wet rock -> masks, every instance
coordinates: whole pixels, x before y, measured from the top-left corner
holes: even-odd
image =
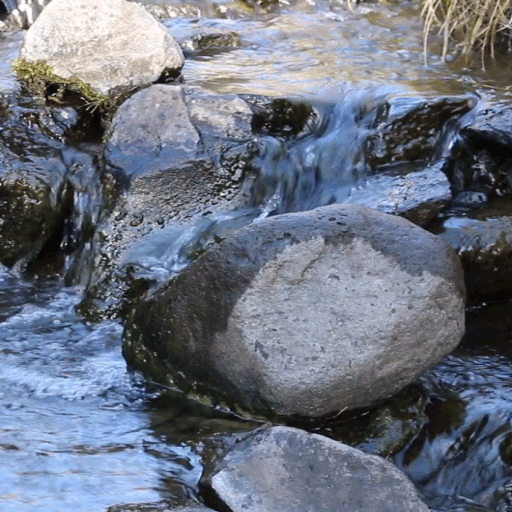
[[[439,150],[444,136],[451,123],[455,123],[459,118],[470,111],[476,104],[476,99],[469,97],[447,97],[436,99],[431,99],[403,97],[397,97],[391,99],[383,105],[375,120],[375,133],[368,138],[365,149],[367,164],[372,170],[380,166],[398,162],[425,160],[431,160]]]
[[[458,252],[463,266],[468,297],[473,300],[482,301],[485,297],[503,295],[510,296],[512,288],[512,217],[491,218],[483,220],[474,219],[466,217],[452,217],[444,222],[443,229],[438,235]]]
[[[154,232],[169,227],[175,228],[218,211],[230,210],[245,201],[244,178],[252,157],[252,111],[244,101],[234,96],[217,96],[200,90],[178,86],[155,85],[136,94],[121,106],[113,120],[111,132],[105,151],[106,170],[103,177],[107,198],[107,210],[110,214],[97,232],[94,243],[93,261],[89,265],[94,271],[88,282],[83,312],[88,315],[100,312],[109,316],[117,316],[128,293],[130,302],[147,288],[147,283],[133,278],[130,269],[137,265],[132,256],[125,257],[133,244]],[[167,244],[178,233],[166,232]],[[143,255],[148,251],[136,249]]]
[[[244,95],[244,99],[250,104],[254,111],[253,129],[258,133],[265,135],[270,135],[275,137],[302,136],[312,131],[318,120],[318,114],[311,105],[304,102],[290,100],[286,98],[280,98],[270,99],[265,97],[254,95]]]
[[[382,174],[370,176],[365,183],[352,190],[346,202],[353,204],[358,204],[370,207],[383,212],[402,216],[419,225],[424,226],[436,217],[438,213],[447,207],[451,198],[450,183],[442,170],[446,164],[444,160],[423,170],[412,172],[405,175],[390,175]]]
[[[203,484],[226,510],[234,512],[269,511],[338,512],[342,510],[348,512],[374,512],[378,510],[384,512],[428,512],[427,506],[421,501],[415,488],[399,470],[390,463],[379,457],[367,454],[322,436],[287,427],[275,427],[255,432],[231,448],[215,465],[205,479]]]
[[[196,55],[200,55],[209,54],[238,47],[240,44],[240,37],[234,33],[220,33],[204,34],[196,34],[182,45],[182,49]]]
[[[34,108],[23,108],[18,105],[7,103],[0,108],[0,121],[2,125],[0,136],[0,260],[3,264],[11,266],[18,262],[26,263],[36,256],[58,227],[62,223],[66,206],[61,198],[66,185],[67,169],[61,158],[62,143],[44,134],[38,123],[40,119],[38,110]]]
[[[446,172],[454,190],[458,196],[467,194],[480,195],[487,199],[512,195],[512,157],[510,157],[510,148],[503,146],[489,143],[484,140],[471,140],[466,137],[459,137],[452,148],[451,165],[447,167]],[[473,207],[479,207],[478,203]]]
[[[156,81],[164,74],[177,74],[183,65],[183,58],[181,50],[167,29],[153,17],[140,5],[122,0],[53,0],[44,10],[27,32],[20,54],[20,58],[32,63],[44,60],[52,69],[54,74],[63,79],[77,78],[103,95],[107,95],[119,88],[131,88],[140,87]]]
[[[370,454],[378,455],[389,459],[407,446],[419,433],[429,420],[424,412],[427,398],[416,386],[410,386],[388,399],[371,410],[354,410],[336,417],[322,425],[320,433]]]
[[[55,159],[50,161],[40,158],[32,158],[30,162],[23,163],[0,150],[0,261],[4,264],[11,266],[22,259],[28,261],[37,255],[47,241],[62,221],[63,206],[58,201],[64,182],[66,169],[60,160]]]
[[[195,504],[188,506],[175,506],[167,502],[157,502],[159,503],[136,504],[126,504],[113,506],[108,508],[106,512],[199,512],[212,511],[212,509],[199,504]]]
[[[441,240],[403,219],[354,205],[334,205],[303,213],[274,216],[243,228],[208,250],[179,275],[140,304],[125,332],[124,353],[130,363],[157,379],[190,391],[237,403],[257,413],[316,417],[350,408],[366,406],[399,390],[457,345],[464,331],[464,290],[459,260]]]
[[[492,512],[497,510],[488,508],[472,500],[463,497],[449,496],[440,496],[427,501],[431,512]]]
[[[474,142],[485,142],[492,145],[497,144],[509,149],[512,145],[512,111],[509,105],[505,105],[495,104],[496,105],[480,108],[472,122],[468,122],[461,130],[461,134],[465,137]]]

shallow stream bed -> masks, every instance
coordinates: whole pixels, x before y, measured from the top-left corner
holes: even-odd
[[[81,297],[81,288],[65,287],[59,278],[45,275],[28,277],[4,270],[0,274],[0,511],[5,512],[102,511],[109,506],[125,502],[148,502],[196,493],[202,469],[201,442],[212,434],[245,431],[256,424],[195,405],[178,395],[168,394],[128,371],[121,353],[122,326],[117,322],[88,323],[74,312]],[[338,2],[306,1],[272,7],[268,12],[237,4],[196,4],[200,17],[179,17],[162,20],[184,48],[187,58],[183,73],[184,83],[223,93],[261,94],[338,102],[347,90],[384,90],[399,94],[438,95],[472,93],[492,103],[511,102],[510,69],[496,66],[486,72],[468,69],[456,60],[446,63],[439,58],[435,35],[425,66],[419,7],[406,1],[396,5],[360,4],[350,10]],[[389,457],[433,500],[475,499],[489,503],[493,500],[481,497],[507,485],[512,476],[512,354],[510,334],[511,305],[507,304],[475,305],[468,313],[468,330],[461,348],[418,382],[425,400],[407,442]],[[9,68],[22,39],[22,32],[0,35],[0,90],[6,94],[19,89]],[[225,46],[198,49],[197,41],[208,34],[227,35]],[[319,431],[350,442],[350,437],[330,423]],[[360,439],[351,442],[364,447]]]

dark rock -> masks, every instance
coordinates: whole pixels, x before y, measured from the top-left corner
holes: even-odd
[[[431,512],[493,512],[497,509],[490,509],[472,500],[463,497],[449,496],[440,496],[427,501]]]
[[[362,184],[352,190],[346,202],[353,204],[358,204],[370,207],[383,212],[403,216],[416,224],[424,226],[436,217],[438,213],[447,207],[451,198],[450,183],[442,170],[446,164],[444,160],[423,170],[412,172],[405,175],[392,175],[380,174],[371,176]]]
[[[209,249],[173,280],[142,302],[125,331],[124,352],[128,361],[153,377],[184,389],[239,403],[243,407],[260,413],[316,417],[348,408],[366,406],[399,390],[457,345],[464,331],[464,292],[462,271],[458,259],[441,240],[403,219],[354,205],[334,205],[299,214],[280,215],[249,225]]]
[[[425,160],[432,160],[440,150],[440,144],[450,124],[455,122],[462,116],[470,111],[476,104],[475,99],[470,97],[448,97],[437,99],[421,99],[405,97],[396,97],[385,103],[376,117],[374,128],[376,132],[367,139],[365,152],[368,166],[372,169],[385,165],[398,162]]]
[[[240,37],[234,33],[219,33],[205,34],[199,33],[201,34],[196,34],[190,39],[183,44],[182,48],[185,52],[187,51],[197,55],[210,54],[240,46]]]
[[[392,464],[379,457],[367,454],[322,436],[287,427],[275,427],[254,432],[228,450],[224,457],[216,463],[202,483],[212,494],[224,508],[233,512],[270,511],[289,512],[338,512],[342,511],[351,512],[428,512],[428,508],[420,499],[412,483]]]
[[[183,65],[183,56],[180,48],[167,29],[153,17],[141,6],[125,0],[53,0],[43,11],[27,32],[20,54],[21,59],[33,63],[43,61],[52,68],[53,74],[63,79],[78,79],[103,95],[114,93],[120,88],[134,88],[148,85],[167,73],[179,73]]]
[[[452,217],[444,222],[443,229],[438,235],[458,252],[463,266],[468,297],[473,300],[480,301],[486,297],[502,295],[510,296],[512,289],[512,217],[490,218],[485,220],[481,220],[464,217]]]
[[[416,386],[410,386],[370,410],[357,410],[346,413],[327,421],[320,429],[320,433],[370,454],[378,455],[389,459],[407,446],[420,432],[424,426],[428,423],[428,419],[424,412],[427,401],[426,395]]]
[[[478,193],[490,198],[500,197],[512,194],[512,158],[510,154],[510,148],[482,141],[472,141],[464,137],[459,137],[453,147],[451,153],[452,164],[445,169],[454,190],[460,193]]]
[[[18,262],[27,263],[37,255],[58,227],[62,223],[66,206],[62,198],[66,186],[67,170],[61,156],[62,143],[44,134],[38,123],[40,112],[35,108],[23,108],[14,104],[6,104],[0,110],[0,121],[2,125],[0,136],[0,260],[3,264],[11,266]]]
[[[496,104],[492,106],[482,107],[476,114],[475,118],[461,129],[461,134],[473,142],[488,143],[492,145],[500,145],[506,148],[512,147],[512,111],[509,105],[504,105]]]
[[[111,132],[105,151],[106,170],[103,177],[107,198],[107,212],[112,214],[102,223],[95,237],[92,261],[88,264],[94,271],[88,282],[83,312],[90,316],[100,312],[109,316],[118,315],[124,299],[133,300],[147,288],[147,283],[134,278],[125,261],[133,268],[138,263],[131,257],[125,257],[133,244],[154,232],[168,227],[177,228],[214,212],[230,210],[245,202],[244,178],[252,157],[252,111],[243,100],[234,96],[218,96],[194,89],[177,86],[155,85],[136,94],[121,106],[113,120]],[[166,232],[160,239],[166,238],[169,243],[178,236],[178,232]]]
[[[250,104],[254,111],[253,128],[257,133],[279,137],[287,136],[302,136],[312,131],[313,127],[316,127],[318,116],[312,106],[306,103],[285,98],[270,99],[265,97],[253,95],[244,95],[244,99]]]

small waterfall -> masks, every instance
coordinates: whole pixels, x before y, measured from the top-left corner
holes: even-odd
[[[352,187],[369,173],[365,156],[365,143],[386,111],[389,95],[398,91],[383,87],[376,90],[368,88],[353,90],[348,83],[343,88],[336,103],[320,113],[320,118],[314,131],[299,140],[285,141],[269,137],[265,139],[261,156],[254,163],[258,174],[252,196],[252,205],[263,207],[264,215],[306,210],[334,203],[343,202],[348,196]]]

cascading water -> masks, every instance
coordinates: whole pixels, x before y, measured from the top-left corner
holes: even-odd
[[[337,99],[333,106],[320,108],[316,125],[310,132],[298,140],[284,141],[274,138],[268,138],[261,155],[254,163],[257,173],[252,200],[253,204],[261,207],[266,215],[306,210],[334,203],[344,202],[357,182],[367,176],[369,172],[365,157],[365,143],[373,132],[385,108],[387,100],[393,91],[397,93],[397,89],[354,87],[351,83],[341,88]]]

